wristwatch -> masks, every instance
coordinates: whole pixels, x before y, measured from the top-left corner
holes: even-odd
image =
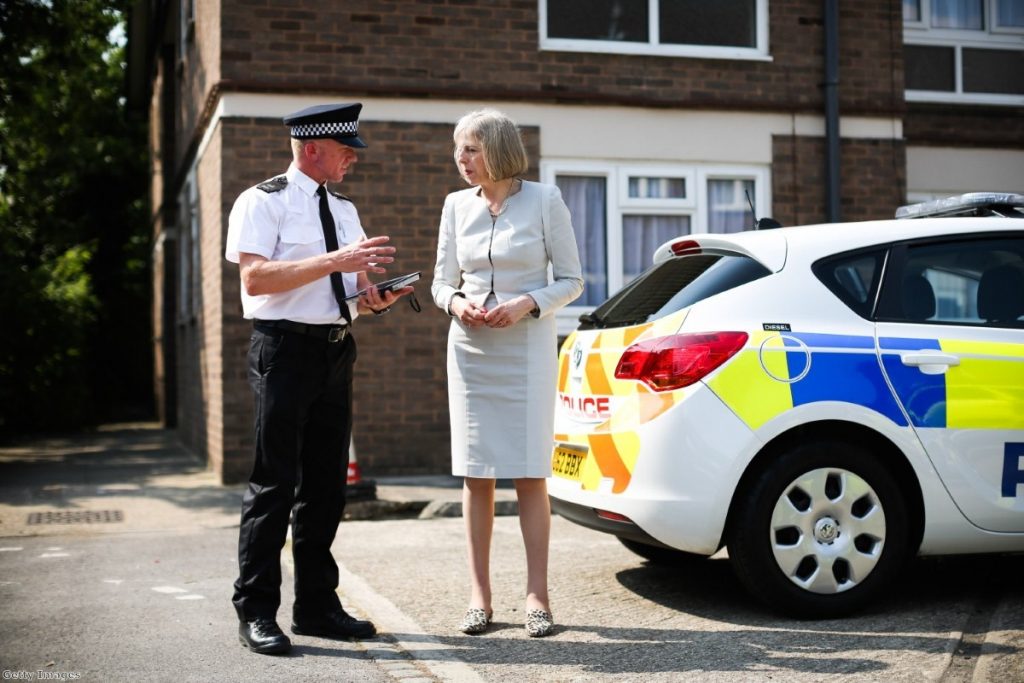
[[[465,294],[459,291],[456,291],[449,300],[446,311],[449,316],[454,316],[451,306],[455,298],[458,297],[466,298]]]

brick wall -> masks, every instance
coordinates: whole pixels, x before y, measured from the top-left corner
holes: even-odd
[[[222,307],[218,322],[222,330],[223,467],[222,478],[226,483],[241,481],[247,478],[251,467],[253,443],[253,402],[247,379],[246,359],[252,324],[242,318],[238,267],[223,258],[229,212],[236,198],[245,189],[285,170],[291,158],[286,128],[278,121],[246,118],[221,120],[217,137],[220,147],[220,178],[222,190],[220,196],[216,226],[219,253],[218,268],[214,278],[220,283]]]
[[[193,1],[195,16],[192,31],[184,36],[177,35],[181,30],[176,7],[171,14],[169,29],[175,34],[175,39],[184,41],[185,51],[180,53],[176,44],[174,52],[176,89],[179,100],[176,104],[177,127],[179,132],[175,148],[175,161],[181,165],[193,151],[191,147],[196,143],[194,135],[204,115],[208,97],[221,78],[221,62],[220,58],[221,42],[221,3],[214,1]]]
[[[821,109],[823,21],[820,0],[775,0],[769,4],[770,60],[723,60],[631,55],[539,51],[537,0],[496,0],[489,2],[399,0],[387,3],[366,0],[326,3],[309,0],[223,0],[223,77],[230,87],[245,90],[345,92],[359,94],[414,95],[494,100],[502,98],[604,102],[661,106],[801,110]],[[902,105],[901,5],[890,0],[867,0],[841,4],[840,38],[842,81],[841,95],[844,112],[890,112]]]
[[[1024,149],[1024,107],[971,106],[923,103],[909,103],[907,116],[904,125],[904,133],[908,144],[918,146],[982,147],[1001,149]]]
[[[904,141],[894,140],[847,139],[842,142],[840,150],[841,162],[840,177],[841,217],[842,221],[855,221],[892,218],[896,207],[906,204],[906,155]],[[825,188],[825,161],[826,143],[824,138],[784,136],[774,136],[773,141],[773,217],[786,226],[827,222]]]

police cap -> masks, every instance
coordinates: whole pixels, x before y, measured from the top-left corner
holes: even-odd
[[[362,103],[342,103],[311,106],[283,117],[283,123],[290,127],[291,137],[302,140],[330,138],[350,147],[365,148],[366,144],[358,135],[358,117],[362,107]]]

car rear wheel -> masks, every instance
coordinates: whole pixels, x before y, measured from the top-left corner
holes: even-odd
[[[696,554],[661,546],[656,546],[621,537],[618,537],[619,541],[628,549],[637,555],[646,559],[655,564],[674,565],[707,560],[706,556]]]
[[[823,440],[794,447],[778,455],[754,480],[747,490],[739,493],[728,537],[728,552],[738,577],[749,591],[775,609],[794,616],[823,618],[843,615],[863,606],[889,584],[909,555],[907,509],[893,475],[866,449],[844,442]]]

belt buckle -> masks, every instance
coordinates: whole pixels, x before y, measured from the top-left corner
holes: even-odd
[[[347,325],[330,329],[327,339],[329,343],[336,343],[344,340],[344,339],[347,334]]]

